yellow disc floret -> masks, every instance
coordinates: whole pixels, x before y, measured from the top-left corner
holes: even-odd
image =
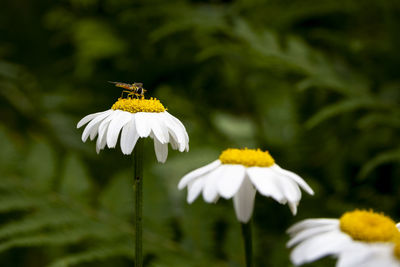
[[[382,214],[376,213],[372,211],[360,210],[356,210],[351,212],[345,212],[340,219],[340,229],[344,232],[351,236],[354,240],[368,242],[393,242],[398,239],[400,234],[398,230],[394,221],[390,218]]]
[[[164,112],[166,109],[158,99],[154,98],[147,99],[125,98],[119,98],[118,101],[113,104],[112,109],[115,110],[121,110],[133,113],[142,112],[146,112],[157,113]]]
[[[236,149],[230,148],[223,151],[219,157],[219,160],[224,164],[239,164],[243,165],[247,167],[252,167],[256,166],[261,167],[267,167],[272,166],[275,162],[271,155],[270,155],[268,151],[261,151],[260,149],[254,150],[256,149]]]

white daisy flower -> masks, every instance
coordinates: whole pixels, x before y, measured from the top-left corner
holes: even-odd
[[[166,161],[168,153],[168,143],[170,143],[172,148],[181,152],[189,150],[189,138],[184,126],[179,120],[166,111],[160,101],[154,98],[147,99],[119,98],[109,110],[88,115],[78,122],[77,129],[88,123],[82,134],[82,141],[85,142],[89,136],[92,141],[98,135],[96,146],[96,152],[99,153],[106,145],[110,148],[115,148],[120,133],[121,133],[120,144],[122,152],[127,155],[132,153],[136,143],[139,138],[151,137],[154,141],[154,145],[156,156],[158,161],[163,163]]]
[[[180,190],[187,186],[188,190],[187,200],[190,204],[198,197],[201,192],[205,201],[209,203],[217,201],[220,196],[227,199],[233,198],[234,207],[238,221],[246,224],[250,219],[253,211],[255,195],[257,190],[264,196],[271,197],[281,204],[288,203],[289,207],[293,214],[297,214],[297,207],[301,198],[301,193],[299,186],[303,188],[307,193],[314,195],[313,191],[305,181],[301,177],[294,173],[283,169],[277,165],[272,157],[267,151],[255,150],[254,149],[228,149],[222,152],[219,159],[207,165],[193,171],[184,176],[179,183],[178,187]]]
[[[399,243],[400,237],[400,233],[393,220],[386,216],[372,211],[357,210],[345,213],[340,219],[309,219],[299,222],[288,229],[291,239],[286,246],[291,247],[296,246],[291,253],[291,260],[295,265],[299,265],[311,262],[323,257],[330,255],[338,258],[336,267],[375,267],[379,266],[392,267],[400,267],[400,248]]]

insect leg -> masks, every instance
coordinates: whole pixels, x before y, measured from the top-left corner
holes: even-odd
[[[134,92],[130,91],[129,92],[128,96],[131,98],[134,98],[135,95]]]
[[[127,93],[128,97],[131,93],[131,91],[126,90],[122,90],[121,97],[123,97],[123,93]]]

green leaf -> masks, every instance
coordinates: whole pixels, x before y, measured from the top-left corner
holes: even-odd
[[[134,251],[131,246],[124,246],[117,244],[111,244],[108,246],[100,247],[96,248],[92,248],[86,251],[79,253],[66,256],[51,263],[48,267],[64,267],[73,266],[84,263],[107,259],[113,257],[122,256],[127,257],[133,260]]]
[[[92,191],[93,186],[90,177],[86,168],[83,163],[77,155],[71,154],[66,156],[64,162],[64,166],[61,181],[60,188],[60,192],[73,198],[77,198],[83,200],[88,200]]]
[[[35,184],[35,188],[41,190],[46,190],[50,188],[52,184],[55,173],[55,165],[56,163],[54,151],[50,145],[44,141],[39,141],[31,145],[26,161],[24,162],[25,168],[24,167],[25,175],[31,184]]]
[[[361,128],[365,129],[370,128],[381,126],[391,127],[396,128],[400,128],[400,113],[395,111],[396,110],[391,110],[385,113],[374,113],[368,114],[360,119],[358,122],[358,126]]]
[[[17,235],[29,232],[40,230],[46,227],[56,227],[68,225],[75,223],[83,222],[84,219],[69,212],[66,212],[66,210],[61,210],[58,212],[51,210],[45,213],[41,212],[37,213],[28,215],[22,219],[6,224],[1,226],[0,231],[0,239]]]
[[[243,116],[243,117],[234,116],[229,114],[223,113],[216,113],[213,117],[213,122],[215,125],[215,127],[228,137],[230,137],[238,143],[244,143],[251,146],[253,142],[252,138],[254,137],[256,127],[253,122],[253,121]]]
[[[379,102],[375,99],[367,98],[355,99],[357,98],[350,98],[352,99],[347,99],[337,103],[328,106],[324,108],[312,117],[306,122],[306,127],[310,129],[314,127],[324,121],[331,118],[341,114],[354,111],[358,109],[364,108],[375,109],[384,108],[387,106]]]
[[[12,195],[10,196],[4,195],[0,197],[0,213],[5,213],[13,211],[29,210],[30,209],[43,205],[44,201],[38,197],[27,196],[27,195],[22,194],[20,195]]]
[[[77,53],[79,54],[79,58],[90,61],[109,57],[117,55],[124,51],[125,47],[125,43],[116,35],[114,33],[107,23],[96,19],[84,19],[78,21],[74,26],[74,38],[75,44],[77,48]]]
[[[85,240],[94,239],[104,239],[108,240],[113,238],[113,236],[106,228],[98,225],[87,223],[84,225],[79,225],[74,228],[66,229],[60,228],[53,232],[33,233],[35,234],[27,236],[19,237],[15,237],[9,240],[0,243],[0,252],[2,252],[13,248],[20,247],[32,247],[49,245],[54,246],[59,246],[73,244],[81,242]]]
[[[134,204],[133,175],[128,172],[121,172],[112,178],[107,186],[100,196],[100,201],[101,205],[109,211],[117,215],[127,219],[132,216]]]
[[[379,154],[375,157],[370,160],[366,163],[364,165],[360,171],[358,177],[362,179],[367,177],[367,175],[377,167],[380,165],[387,163],[394,162],[400,162],[400,149],[396,149],[394,150],[386,151]]]
[[[19,157],[17,149],[14,142],[6,129],[1,125],[0,128],[0,148],[1,146],[0,153],[0,173],[4,174],[8,174],[14,170],[18,167],[20,163],[18,159]]]

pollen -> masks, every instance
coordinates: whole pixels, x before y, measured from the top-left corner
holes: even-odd
[[[249,148],[239,149],[230,148],[223,151],[219,157],[219,160],[224,164],[239,164],[243,165],[247,167],[252,167],[256,166],[261,167],[268,167],[272,166],[275,162],[271,155],[270,155],[268,151],[262,151],[259,149],[247,149]]]
[[[399,239],[400,232],[398,230],[394,221],[390,218],[382,214],[371,211],[361,210],[356,210],[351,212],[345,212],[340,219],[340,229],[344,232],[351,236],[354,240],[368,242],[393,242]]]
[[[125,98],[119,98],[113,105],[111,108],[114,110],[120,110],[130,112],[132,113],[143,112],[160,113],[166,111],[166,109],[158,99],[154,98],[147,99]]]

